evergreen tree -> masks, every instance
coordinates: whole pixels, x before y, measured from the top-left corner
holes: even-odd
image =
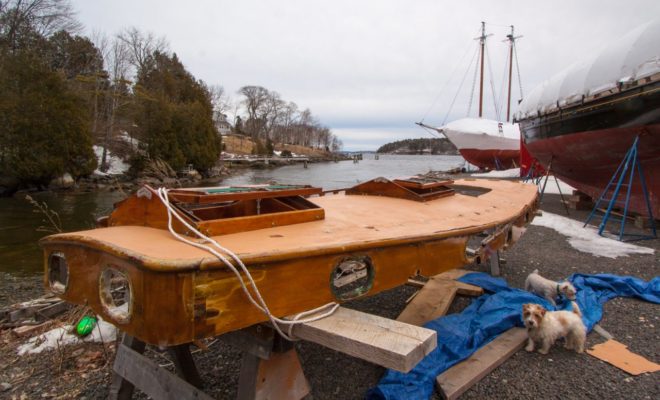
[[[91,173],[96,166],[96,162],[89,133],[89,118],[84,101],[69,89],[61,75],[52,71],[40,57],[32,52],[21,50],[9,54],[5,53],[0,60],[0,124],[0,174],[17,178],[20,182],[44,185],[53,178],[68,172],[75,178]]]
[[[196,80],[183,66],[176,55],[169,56],[156,51],[144,64],[145,66],[139,71],[136,91],[138,98],[135,119],[139,131],[139,135],[147,145],[147,151],[150,157],[163,159],[175,169],[180,169],[189,163],[202,172],[212,168],[219,156],[221,145],[212,117],[212,107],[208,90],[204,84]]]

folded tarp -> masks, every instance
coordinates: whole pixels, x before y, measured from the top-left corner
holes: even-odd
[[[572,309],[569,301],[560,301],[555,309],[547,300],[523,290],[509,287],[504,279],[492,277],[483,273],[470,273],[457,280],[481,287],[489,293],[476,298],[462,313],[444,316],[428,323],[424,326],[437,332],[438,347],[420,362],[413,370],[406,374],[389,369],[378,385],[367,393],[367,399],[428,399],[432,393],[436,377],[447,369],[466,358],[504,332],[515,326],[523,326],[521,317],[522,305],[526,303],[538,303],[550,310]],[[576,300],[583,314],[583,320],[589,331],[602,318],[602,305],[607,301],[617,296],[634,297],[660,304],[660,276],[648,282],[634,277],[605,274],[592,275],[574,274],[569,279],[578,291]]]

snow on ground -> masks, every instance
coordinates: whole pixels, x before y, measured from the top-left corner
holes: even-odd
[[[560,194],[559,188],[561,189],[561,194],[566,195],[571,195],[574,189],[575,191],[576,189],[564,182],[558,179],[554,176],[549,176],[547,182],[544,194],[545,193],[550,194]],[[539,183],[539,187],[542,188],[545,180],[545,176]],[[558,189],[558,184],[560,185]]]
[[[116,137],[131,145],[133,149],[137,149],[140,143],[140,141],[130,136],[127,131],[123,131]]]
[[[561,194],[570,195],[575,188],[560,180],[553,176],[548,176],[545,193],[550,194],[560,194],[560,188],[561,190]],[[470,176],[484,178],[520,178],[520,171],[518,167],[513,169],[494,171],[490,171],[486,173],[474,173]],[[545,181],[545,177],[542,177],[538,185],[542,188]],[[528,183],[532,183],[530,180]]]
[[[574,248],[579,251],[593,254],[594,256],[611,258],[626,257],[632,254],[654,254],[654,249],[621,242],[615,239],[599,236],[596,228],[592,226],[583,227],[583,223],[578,221],[544,211],[542,216],[534,218],[532,225],[542,226],[553,229],[563,235],[567,236],[569,244]]]
[[[130,165],[124,162],[121,158],[113,155],[109,150],[106,157],[106,161],[109,166],[108,170],[104,173],[97,168],[94,173],[98,175],[119,175],[125,173],[130,167]],[[93,146],[94,151],[96,155],[98,163],[98,167],[100,168],[102,157],[103,151],[103,147],[99,146]]]
[[[56,328],[37,336],[31,338],[24,344],[18,347],[17,351],[19,355],[40,353],[45,350],[56,349],[62,346],[84,342],[102,342],[106,343],[115,341],[117,330],[112,324],[106,322],[99,318],[97,324],[94,328],[91,334],[83,338],[69,332],[75,331],[75,328],[70,325],[66,325],[62,327]]]
[[[520,178],[520,168],[513,168],[515,169],[502,170],[498,170],[500,171],[495,170],[484,173],[474,173],[470,175],[474,177],[497,178]]]

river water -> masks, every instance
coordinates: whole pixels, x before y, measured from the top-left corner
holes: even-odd
[[[273,169],[247,170],[217,183],[224,185],[256,184],[274,181],[283,184],[309,184],[327,189],[335,189],[351,187],[358,183],[380,176],[388,178],[408,176],[433,170],[446,170],[465,165],[461,156],[438,156],[380,155],[379,160],[375,159],[373,154],[365,154],[364,159],[357,163],[347,161],[309,164],[305,169],[302,163]],[[5,272],[15,275],[41,275],[43,268],[43,255],[37,243],[40,238],[49,234],[39,227],[52,229],[52,225],[46,216],[27,200],[24,194],[9,198],[0,198],[0,272]],[[96,218],[106,215],[112,210],[114,204],[125,196],[119,192],[110,192],[104,191],[92,193],[31,193],[30,196],[41,204],[45,203],[49,209],[56,213],[64,231],[73,231],[94,228]]]

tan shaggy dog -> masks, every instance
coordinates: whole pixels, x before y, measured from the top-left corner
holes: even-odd
[[[576,296],[576,289],[569,281],[557,282],[544,278],[538,273],[538,269],[536,269],[526,278],[525,285],[525,290],[538,295],[548,300],[553,306],[557,306],[555,300],[560,294],[569,300],[575,300]]]
[[[536,342],[540,345],[538,351],[542,354],[547,354],[550,348],[557,339],[561,338],[565,338],[565,348],[574,350],[579,353],[583,352],[586,339],[586,328],[581,318],[581,313],[577,304],[572,301],[573,311],[548,311],[543,307],[537,304],[523,304],[523,322],[527,328],[528,336],[528,343],[525,349],[530,352],[534,350]]]

